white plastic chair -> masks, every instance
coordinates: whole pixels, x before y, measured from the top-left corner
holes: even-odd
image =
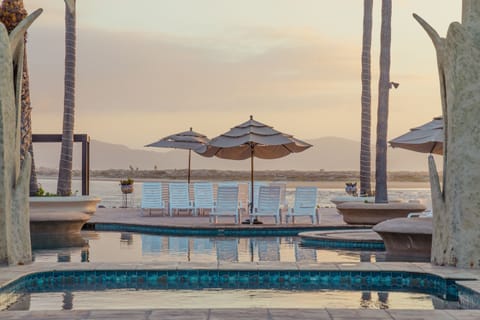
[[[165,204],[162,198],[162,183],[158,182],[144,182],[142,186],[141,214],[143,217],[144,213],[144,210],[149,209],[149,215],[151,215],[151,210],[154,209],[165,210]]]
[[[240,223],[239,222],[239,216],[238,193],[238,186],[218,186],[216,205],[214,209],[210,214],[209,220],[211,224],[213,218],[215,223],[217,222],[217,217],[222,216],[233,216],[236,224]]]
[[[253,223],[255,219],[261,216],[273,216],[275,219],[275,223],[278,224],[281,220],[281,204],[280,202],[281,190],[280,186],[259,186],[258,202],[258,206],[253,213],[250,213],[250,223]]]
[[[213,184],[209,182],[198,182],[194,184],[194,215],[198,215],[202,209],[213,211],[214,207]]]
[[[190,200],[189,193],[189,185],[186,183],[169,183],[169,213],[171,217],[176,209],[177,211],[181,210],[193,210],[194,208]]]
[[[295,193],[295,198],[294,207],[287,213],[286,218],[286,223],[288,223],[291,216],[293,223],[296,216],[308,216],[312,219],[312,224],[319,223],[317,204],[317,187],[297,187]]]

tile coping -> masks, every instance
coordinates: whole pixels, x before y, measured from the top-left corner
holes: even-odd
[[[327,264],[301,263],[288,262],[284,263],[259,262],[253,263],[187,263],[177,262],[173,263],[165,262],[156,262],[154,263],[71,263],[66,264],[50,263],[38,263],[20,266],[0,267],[0,289],[15,281],[25,276],[41,272],[68,271],[138,270],[160,271],[163,270],[230,270],[253,271],[278,270],[313,271],[348,271],[353,272],[357,271],[362,272],[400,272],[423,273],[429,275],[437,276],[443,279],[456,280],[456,283],[469,289],[480,295],[480,270],[460,269],[455,268],[434,266],[427,263],[402,263],[398,262],[364,263],[331,263]]]

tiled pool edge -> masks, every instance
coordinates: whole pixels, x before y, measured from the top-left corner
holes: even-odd
[[[458,293],[458,299],[462,305],[464,305],[473,309],[475,308],[478,309],[480,305],[480,281],[457,281]]]
[[[398,289],[398,285],[413,284],[412,290],[400,290],[400,291],[423,292],[414,289],[424,281],[430,282],[437,286],[440,279],[444,280],[446,286],[451,286],[456,280],[479,279],[478,274],[470,273],[459,274],[446,267],[446,272],[442,272],[442,268],[431,269],[427,263],[424,271],[421,264],[396,264],[389,266],[382,266],[382,270],[373,268],[382,264],[362,264],[354,265],[336,264],[327,269],[320,264],[315,268],[314,264],[305,266],[293,263],[285,264],[283,268],[275,268],[268,265],[253,265],[239,264],[236,269],[234,264],[229,265],[226,270],[220,265],[206,263],[208,264],[195,264],[189,267],[181,264],[145,265],[134,266],[130,265],[94,264],[89,265],[81,264],[75,264],[60,266],[51,264],[38,268],[30,266],[23,267],[5,268],[5,270],[13,269],[13,273],[7,272],[3,273],[3,282],[0,288],[0,292],[7,293],[6,289],[21,285],[22,280],[36,281],[43,286],[40,280],[45,276],[52,278],[58,277],[67,279],[66,284],[76,288],[77,283],[73,276],[85,277],[92,276],[109,278],[112,283],[121,283],[117,286],[126,285],[128,275],[132,275],[138,280],[138,275],[149,276],[156,286],[159,280],[167,285],[179,281],[186,281],[189,276],[197,277],[197,282],[201,282],[200,277],[206,275],[204,282],[212,281],[215,286],[224,282],[226,288],[243,288],[239,281],[247,282],[247,275],[261,279],[265,286],[270,287],[272,283],[278,283],[281,275],[298,275],[298,282],[307,277],[313,277],[324,284],[328,284],[331,277],[337,277],[339,285],[344,285],[343,281],[350,285],[349,289],[360,290],[371,282],[372,277],[390,276],[392,280],[386,281],[376,279],[386,286],[379,289]],[[459,298],[467,302],[467,294],[469,306],[480,307],[480,291],[466,288],[471,291],[463,291],[463,286],[459,291]],[[2,294],[2,301],[13,296]],[[5,274],[13,275],[12,279],[6,280]],[[480,287],[480,281],[476,280],[468,283],[478,283],[477,287]],[[368,286],[369,290],[374,290],[378,287]],[[331,289],[348,289],[344,287],[335,287]],[[410,277],[407,282],[405,275]],[[110,289],[116,288],[114,284]]]
[[[359,226],[351,226],[347,225],[341,226],[308,226],[282,225],[278,226],[272,225],[263,225],[259,227],[258,225],[229,225],[221,226],[217,225],[207,226],[196,226],[148,225],[125,223],[110,223],[97,222],[95,223],[87,223],[85,227],[87,229],[99,231],[137,232],[143,233],[169,235],[196,236],[286,236],[296,236],[299,232],[313,231],[348,230],[356,230],[360,228]]]
[[[325,248],[357,250],[385,251],[385,246],[383,241],[381,238],[377,239],[360,236],[365,233],[372,233],[372,229],[362,229],[353,230],[349,229],[345,230],[326,230],[302,232],[297,235],[301,238],[301,243],[305,246]],[[361,235],[356,238],[351,236],[344,238],[344,234],[356,234]]]
[[[301,237],[301,243],[306,246],[315,247],[327,248],[340,249],[367,250],[378,251],[385,251],[385,246],[383,242],[377,242],[357,240],[352,240],[330,239],[318,239],[306,237]]]

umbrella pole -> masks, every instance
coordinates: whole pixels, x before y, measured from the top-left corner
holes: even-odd
[[[189,149],[188,165],[188,176],[187,181],[188,179],[188,184],[190,184],[190,179],[191,163],[191,149]]]
[[[253,213],[254,208],[254,173],[253,175],[254,167],[254,162],[253,151],[253,147],[251,147],[251,173],[250,177],[251,181],[251,195],[250,199],[251,199],[250,209],[250,213]]]

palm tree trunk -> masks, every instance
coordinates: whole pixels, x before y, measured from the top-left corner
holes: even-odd
[[[388,203],[387,184],[387,139],[388,123],[389,101],[390,77],[390,60],[391,38],[391,26],[392,4],[392,0],[382,0],[382,12],[381,35],[380,69],[379,90],[377,121],[376,163],[376,186],[375,203]]]
[[[362,47],[362,70],[361,75],[362,87],[361,106],[362,104],[361,121],[361,139],[360,162],[360,195],[367,195],[371,194],[371,52],[372,30],[372,22],[373,0],[364,0],[363,34]]]
[[[31,156],[31,169],[30,188],[29,186],[30,192],[30,196],[33,196],[37,194],[39,189],[39,186],[36,173],[34,158],[33,148],[33,144],[30,144],[29,151],[29,152]]]
[[[26,152],[30,153],[32,161],[31,167],[30,186],[29,191],[31,196],[37,194],[39,188],[36,174],[35,169],[32,140],[31,112],[32,110],[30,97],[29,82],[28,66],[27,61],[27,53],[25,45],[24,56],[23,77],[21,105],[22,103],[22,120],[21,139],[22,143],[21,152],[21,158],[23,159]]]
[[[75,98],[75,77],[76,55],[76,23],[75,0],[65,0],[65,23],[66,27],[65,44],[65,63],[64,92],[64,114],[63,123],[62,142],[60,160],[58,181],[57,190],[57,194],[63,196],[67,196],[71,195],[72,170],[73,147]]]

